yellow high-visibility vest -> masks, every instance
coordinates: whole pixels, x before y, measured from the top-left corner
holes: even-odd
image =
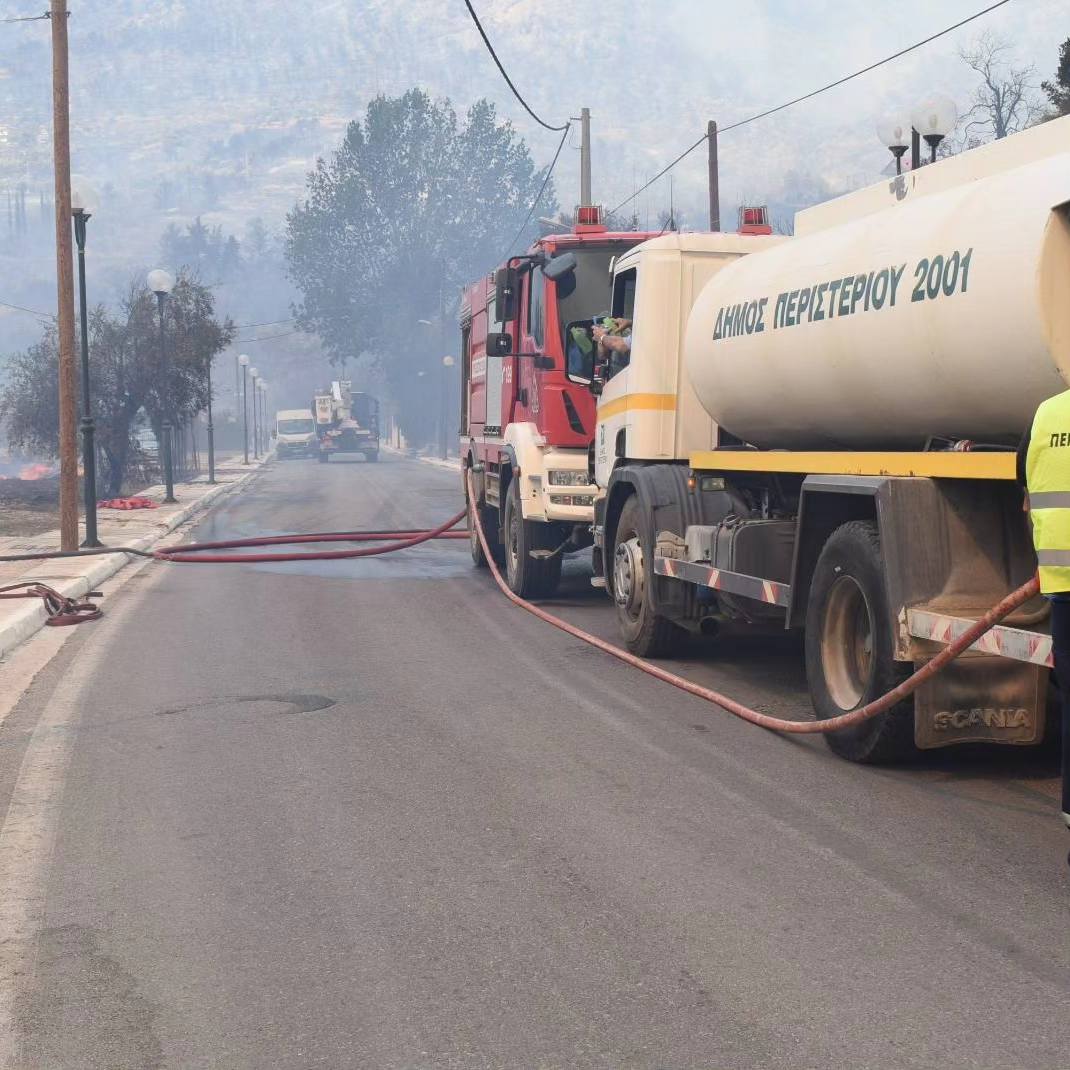
[[[1034,543],[1037,553],[1041,591],[1046,594],[1070,591],[1070,389],[1048,399],[1039,406],[1033,422],[1026,462],[1026,475]]]

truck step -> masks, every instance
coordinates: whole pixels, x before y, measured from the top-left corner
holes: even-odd
[[[590,580],[591,587],[602,589],[606,588],[606,579],[602,576],[592,576]]]

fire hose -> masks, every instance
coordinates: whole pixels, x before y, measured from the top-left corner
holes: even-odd
[[[1035,577],[1002,599],[961,635],[889,692],[854,710],[821,721],[798,721],[774,717],[750,708],[717,691],[698,684],[608,642],[515,594],[504,580],[488,544],[479,510],[472,510],[480,545],[497,586],[513,604],[626,664],[719,707],[748,722],[770,730],[794,734],[826,733],[853,727],[884,713],[905,699],[959,656],[995,625],[1038,593],[1040,585]],[[257,537],[199,543],[177,544],[151,552],[126,546],[97,550],[26,554],[0,557],[0,562],[84,556],[102,553],[124,553],[165,562],[216,564],[341,560],[374,556],[410,548],[433,539],[468,539],[467,531],[452,530],[467,514],[465,509],[433,529],[325,532]],[[31,582],[0,589],[0,598],[42,596],[50,613],[49,624],[72,624],[101,616],[99,608],[89,603],[76,603],[44,585]],[[374,542],[378,545],[357,549],[247,553],[222,553],[218,552],[269,546],[313,544],[336,542]],[[476,500],[469,472],[466,476],[469,501]]]
[[[90,601],[80,602],[65,596],[46,584],[36,581],[27,581],[0,587],[0,599],[38,598],[42,600],[46,615],[45,624],[51,626],[69,626],[97,619],[102,615],[100,607]],[[87,592],[86,597],[99,596],[99,592]]]
[[[629,665],[719,707],[748,722],[773,731],[795,734],[827,733],[853,727],[882,714],[911,695],[924,683],[938,673],[1000,621],[1039,592],[1039,582],[1035,577],[1005,597],[964,633],[892,690],[863,706],[835,717],[818,721],[797,721],[769,716],[742,704],[719,692],[682,677],[595,636],[515,594],[505,582],[489,547],[483,528],[479,509],[472,509],[480,544],[497,585],[510,601],[545,621]],[[476,501],[470,473],[466,473],[469,501]]]

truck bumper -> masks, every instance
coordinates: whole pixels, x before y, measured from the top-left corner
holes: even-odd
[[[587,452],[548,450],[542,456],[542,472],[527,472],[527,481],[530,487],[531,518],[580,524],[591,524],[594,518],[594,504],[599,489],[594,485],[587,483]],[[581,473],[586,481],[579,485],[563,485],[550,483],[550,472]]]

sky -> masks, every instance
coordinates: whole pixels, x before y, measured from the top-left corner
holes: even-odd
[[[655,24],[620,31],[627,43],[627,63],[602,69],[597,62],[599,37],[614,33],[601,20],[630,5],[595,3],[572,5],[598,21],[582,48],[574,41],[561,43],[561,58],[568,67],[589,57],[592,73],[586,92],[597,136],[596,180],[603,199],[615,205],[632,191],[634,176],[650,176],[702,134],[709,118],[724,126],[809,91],[889,55],[982,9],[985,0],[872,0],[865,4],[810,0],[806,3],[660,0]],[[909,109],[931,93],[947,94],[966,107],[976,80],[957,53],[986,30],[1008,39],[1016,65],[1035,64],[1042,79],[1055,71],[1058,43],[1070,36],[1070,3],[1065,0],[1012,0],[1002,8],[882,68],[784,112],[722,137],[719,148],[725,199],[733,201],[746,194],[770,198],[791,171],[807,172],[838,190],[872,182],[889,157],[875,135],[875,123],[884,112]],[[507,65],[522,70],[524,42],[535,46],[539,11],[553,5],[516,1],[488,6],[487,26]],[[706,155],[701,148],[674,171],[675,194],[697,211],[705,186]],[[534,106],[556,117],[563,106],[540,86],[534,96]],[[567,190],[577,184],[575,153],[563,162],[561,183]],[[544,155],[552,152],[553,135],[531,135]],[[656,199],[667,202],[667,180],[661,180]],[[631,137],[635,121],[641,124],[642,138]]]

